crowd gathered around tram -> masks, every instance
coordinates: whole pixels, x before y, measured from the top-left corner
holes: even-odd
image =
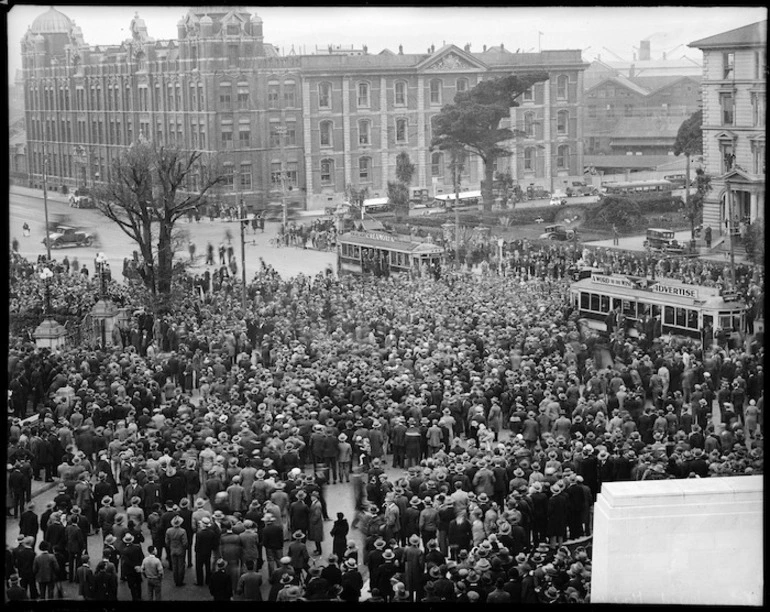
[[[6,599],[53,599],[65,592],[90,601],[172,599],[195,585],[212,600],[590,603],[592,510],[604,482],[729,477],[763,473],[764,344],[752,328],[707,339],[642,332],[632,337],[618,326],[606,338],[583,326],[568,292],[574,273],[584,265],[622,274],[668,277],[703,286],[725,285],[731,272],[720,263],[589,249],[512,241],[498,263],[494,249],[481,253],[478,275],[466,265],[384,277],[322,274],[285,280],[263,262],[247,287],[248,310],[242,311],[237,277],[227,277],[214,288],[196,275],[185,279],[186,296],[173,313],[156,316],[136,304],[133,285],[111,282],[107,291],[132,314],[104,346],[71,345],[55,352],[36,348],[29,332],[10,335],[6,521],[19,521],[19,542],[6,544]],[[77,266],[54,264],[54,277],[45,290],[35,264],[12,253],[10,316],[39,312],[47,289],[54,314],[84,314],[97,300],[97,283]],[[755,315],[763,311],[764,270],[743,264],[737,268],[737,291]],[[354,510],[329,516],[329,493],[341,485],[354,491]],[[34,480],[56,483],[56,497],[42,508],[30,497]],[[94,540],[101,554],[83,554]],[[361,548],[351,534],[361,532]]]

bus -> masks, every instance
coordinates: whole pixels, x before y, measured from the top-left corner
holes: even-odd
[[[626,333],[632,337],[638,337],[650,320],[656,318],[660,321],[660,333],[704,339],[703,330],[710,330],[711,337],[721,330],[728,332],[744,329],[747,305],[734,294],[721,292],[718,288],[687,284],[672,278],[653,279],[616,274],[593,273],[590,277],[573,282],[570,287],[570,303],[587,322],[589,327],[600,332],[608,332],[606,321],[611,311],[620,309],[626,320]]]
[[[337,236],[338,262],[338,271],[359,274],[371,273],[377,275],[387,275],[394,272],[406,272],[418,270],[422,264],[428,265],[439,264],[444,256],[444,248],[433,243],[415,241],[406,236],[393,235],[382,232],[373,232],[351,231]]]
[[[665,180],[641,180],[637,181],[623,181],[605,184],[607,195],[644,195],[651,194],[670,195],[675,186],[671,181]]]
[[[482,196],[480,189],[469,191],[459,192],[458,197],[453,193],[435,195],[434,200],[434,205],[450,210],[454,207],[456,201],[459,199],[459,206],[477,206],[481,200]]]

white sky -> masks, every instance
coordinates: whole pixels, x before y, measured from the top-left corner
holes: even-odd
[[[377,53],[387,47],[396,53],[400,43],[406,53],[424,53],[432,43],[437,48],[448,42],[461,47],[470,42],[472,51],[481,51],[482,47],[503,44],[508,50],[536,51],[540,49],[584,49],[584,60],[594,60],[599,53],[606,60],[616,60],[615,54],[630,61],[641,40],[650,38],[652,59],[659,59],[665,50],[670,58],[686,56],[700,61],[700,50],[685,47],[689,42],[766,19],[767,8],[754,6],[702,7],[647,6],[643,7],[494,7],[486,8],[436,7],[251,7],[246,10],[263,18],[264,40],[287,54],[293,44],[297,52],[314,53],[316,46],[325,47],[331,44],[360,48],[366,43],[369,53]],[[146,21],[149,35],[155,39],[176,38],[176,23],[187,13],[187,6],[98,6],[54,5],[81,27],[86,44],[116,44],[129,37],[129,24],[136,11]],[[49,5],[16,4],[8,13],[8,75],[11,82],[20,66],[20,40],[34,19],[48,9]]]

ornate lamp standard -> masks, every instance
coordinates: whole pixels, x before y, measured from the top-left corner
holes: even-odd
[[[118,308],[110,301],[107,291],[108,265],[108,260],[106,256],[103,252],[98,252],[95,258],[95,271],[99,284],[99,299],[92,309],[91,314],[93,325],[93,331],[95,338],[99,339],[101,347],[104,348],[111,344],[112,330],[116,323],[118,312]]]
[[[54,276],[52,271],[47,267],[43,267],[43,269],[39,272],[39,276],[44,284],[44,315],[47,319],[50,315],[51,308],[50,301],[50,279]]]
[[[38,348],[58,349],[65,343],[66,329],[61,325],[51,318],[50,287],[50,281],[54,274],[48,267],[44,267],[39,273],[40,278],[44,284],[44,319],[34,332],[35,341]]]

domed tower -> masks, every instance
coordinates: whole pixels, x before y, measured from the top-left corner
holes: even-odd
[[[58,62],[66,56],[66,48],[72,41],[72,37],[75,26],[73,20],[51,6],[48,11],[42,14],[35,19],[22,39],[22,52],[23,58],[31,51],[34,56],[31,66],[24,61],[26,68],[40,68],[50,66],[52,59],[56,58]]]

